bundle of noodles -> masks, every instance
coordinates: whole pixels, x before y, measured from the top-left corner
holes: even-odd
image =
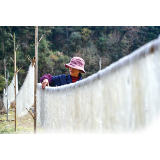
[[[34,101],[34,66],[30,65],[29,68],[27,75],[23,84],[16,97],[16,108],[17,116],[19,117],[24,115],[27,114],[28,111],[26,110],[28,109],[33,105]]]
[[[160,105],[160,64],[160,37],[157,39],[152,41],[141,47],[129,55],[121,59],[95,74],[81,81],[67,85],[56,87],[46,87],[43,91],[41,84],[37,84],[37,114],[38,122],[48,131],[56,133],[59,132],[82,132],[89,133],[96,132],[100,133],[121,132],[132,132],[143,128],[151,123],[159,115]]]

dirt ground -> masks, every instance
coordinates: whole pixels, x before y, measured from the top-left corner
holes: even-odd
[[[29,112],[25,115],[22,117],[17,117],[16,120],[17,124],[16,122],[16,133],[15,130],[15,113],[14,109],[10,109],[12,110],[9,110],[8,117],[8,122],[7,119],[7,114],[3,112],[4,113],[0,114],[0,134],[34,134],[34,121],[32,117]],[[42,129],[38,123],[37,124],[37,130],[36,134],[43,134],[44,132],[43,127]],[[32,114],[34,113],[31,110]]]

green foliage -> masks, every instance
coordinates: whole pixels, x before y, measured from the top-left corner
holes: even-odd
[[[0,91],[1,95],[3,92],[3,88],[5,84],[5,81],[2,75],[0,75]]]
[[[15,131],[15,127],[11,127],[13,128],[7,128],[9,129],[5,128],[2,130],[0,130],[0,134],[13,134]]]
[[[84,28],[81,30],[82,38],[83,39],[87,40],[90,36],[91,32],[92,31],[87,28]]]
[[[75,52],[79,52],[77,51],[80,50],[81,46],[81,36],[79,32],[72,32],[71,36],[70,37],[71,47],[74,49],[71,51]]]
[[[69,63],[70,59],[74,56],[80,56],[85,60],[86,64],[85,66],[86,74],[82,74],[84,78],[91,75],[95,73],[99,70],[99,57],[101,57],[102,63],[102,69],[121,58],[129,54],[141,46],[150,41],[158,37],[160,33],[160,26],[53,26],[38,26],[38,41],[44,33],[45,34],[41,40],[38,45],[38,81],[42,75],[47,74],[55,75],[64,74],[68,74],[68,69],[64,67],[64,63]],[[35,26],[0,26],[0,89],[0,93],[2,96],[4,81],[5,80],[1,78],[4,77],[4,67],[3,61],[5,57],[7,64],[6,68],[10,75],[9,84],[12,79],[14,74],[14,65],[10,58],[14,59],[14,49],[13,36],[15,32],[16,46],[20,45],[16,53],[17,67],[21,69],[18,74],[18,83],[20,88],[23,83],[27,73],[30,62],[27,57],[29,55],[33,59],[35,52]]]

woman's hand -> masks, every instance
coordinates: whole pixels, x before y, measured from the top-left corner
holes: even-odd
[[[48,79],[44,79],[42,83],[42,89],[43,89],[47,86],[49,85]]]

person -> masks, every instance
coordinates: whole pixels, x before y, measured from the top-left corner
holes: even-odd
[[[70,62],[71,63],[65,64],[66,69],[67,68],[69,68],[69,73],[71,74],[67,75],[63,75],[53,76],[49,74],[47,74],[43,76],[40,79],[41,84],[42,82],[42,89],[43,89],[47,86],[59,86],[67,84],[74,83],[77,81],[78,81],[82,80],[82,76],[81,73],[86,73],[84,69],[85,62],[82,58],[78,57],[73,57]]]

